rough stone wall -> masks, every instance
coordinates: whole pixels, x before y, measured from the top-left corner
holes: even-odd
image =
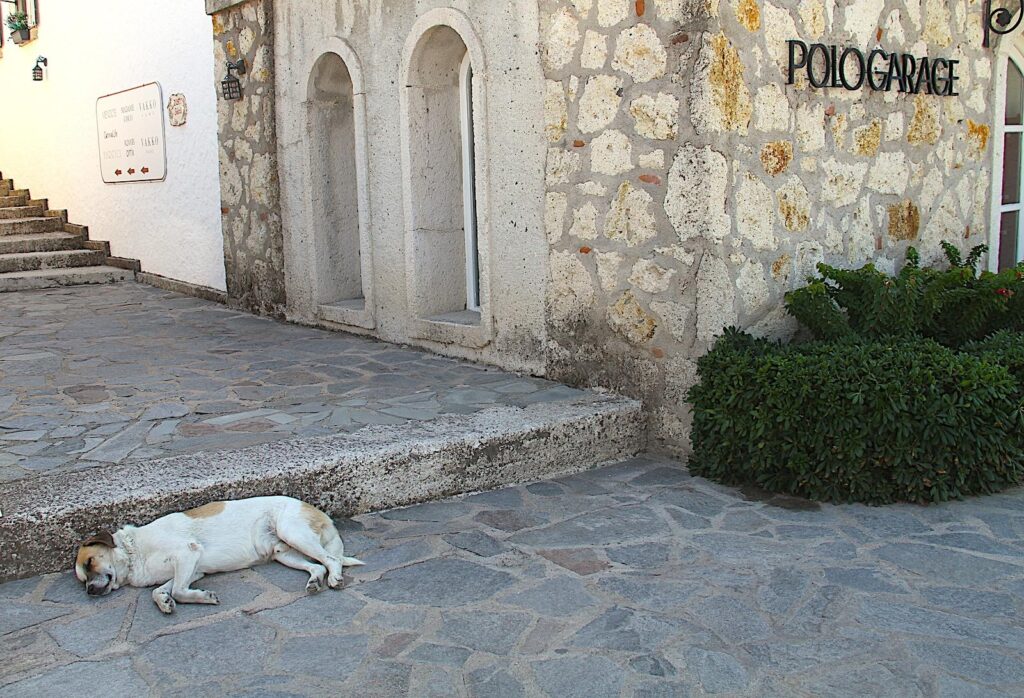
[[[277,316],[283,316],[286,300],[285,291],[274,89],[274,41],[272,0],[250,0],[212,14],[218,102],[219,154],[225,265],[229,302],[253,312]],[[247,73],[240,76],[243,92],[242,100],[228,101],[219,97],[227,62],[245,58]]]
[[[990,168],[990,53],[981,48],[980,8],[969,0],[774,0],[541,0],[542,59],[547,80],[545,125],[548,139],[546,213],[551,279],[548,294],[548,369],[551,377],[578,384],[606,386],[643,399],[652,419],[652,433],[668,449],[684,455],[689,447],[685,393],[695,379],[695,359],[705,353],[724,326],[739,325],[761,335],[788,338],[796,329],[782,307],[784,292],[801,285],[819,261],[850,268],[871,261],[889,271],[902,264],[908,244],[917,246],[926,262],[939,259],[942,239],[968,247],[986,242]],[[855,46],[868,53],[879,42],[885,50],[960,60],[960,98],[811,88],[804,79],[786,87],[787,39]]]

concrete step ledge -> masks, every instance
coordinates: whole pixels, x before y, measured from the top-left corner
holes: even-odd
[[[365,428],[352,434],[275,442],[233,451],[209,452],[152,461],[137,461],[0,484],[0,581],[71,568],[76,544],[86,535],[101,529],[112,530],[127,523],[143,524],[169,512],[182,510],[215,500],[280,494],[301,498],[336,516],[348,516],[465,493],[569,474],[632,457],[644,449],[644,419],[639,402],[617,397],[592,395],[580,400],[532,405],[525,408],[493,407],[471,415],[449,415],[431,421]]]
[[[133,271],[106,266],[85,267],[60,269],[50,269],[0,274],[0,293],[17,291],[34,290],[64,286],[113,283],[135,279]]]
[[[43,217],[47,210],[43,205],[28,204],[22,205],[6,207],[0,207],[0,220],[21,219],[35,217]]]
[[[64,227],[64,222],[61,218],[55,217],[30,217],[28,218],[0,220],[0,235],[17,235],[61,231]]]
[[[5,207],[12,207],[29,205],[27,196],[16,196],[0,195],[0,206]]]
[[[100,266],[105,263],[106,256],[101,252],[82,249],[74,250],[13,253],[0,255],[0,274],[40,270],[71,269]]]
[[[33,252],[46,252],[79,249],[83,249],[84,240],[81,236],[63,232],[45,233],[0,237],[0,254],[9,254]]]

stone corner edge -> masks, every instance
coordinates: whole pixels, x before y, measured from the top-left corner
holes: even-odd
[[[221,12],[230,8],[248,1],[249,0],[205,0],[206,14],[211,15]]]

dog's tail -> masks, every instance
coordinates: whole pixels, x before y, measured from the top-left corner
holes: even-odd
[[[365,562],[353,557],[348,557],[344,555],[344,544],[334,525],[324,531],[322,535],[322,543],[327,551],[332,555],[341,560],[343,566],[365,566]]]

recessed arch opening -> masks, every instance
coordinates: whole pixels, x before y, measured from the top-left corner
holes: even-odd
[[[475,95],[473,58],[461,34],[449,25],[435,25],[423,32],[412,52],[408,67],[406,93],[406,117],[409,175],[410,250],[407,258],[411,266],[410,305],[417,318],[478,325],[482,304],[478,219],[477,136],[474,127]]]
[[[359,310],[364,308],[365,300],[361,238],[360,184],[363,174],[359,165],[356,132],[356,98],[352,75],[344,59],[335,52],[322,54],[314,65],[309,78],[308,118],[311,208],[311,218],[316,256],[315,300],[318,305]]]

